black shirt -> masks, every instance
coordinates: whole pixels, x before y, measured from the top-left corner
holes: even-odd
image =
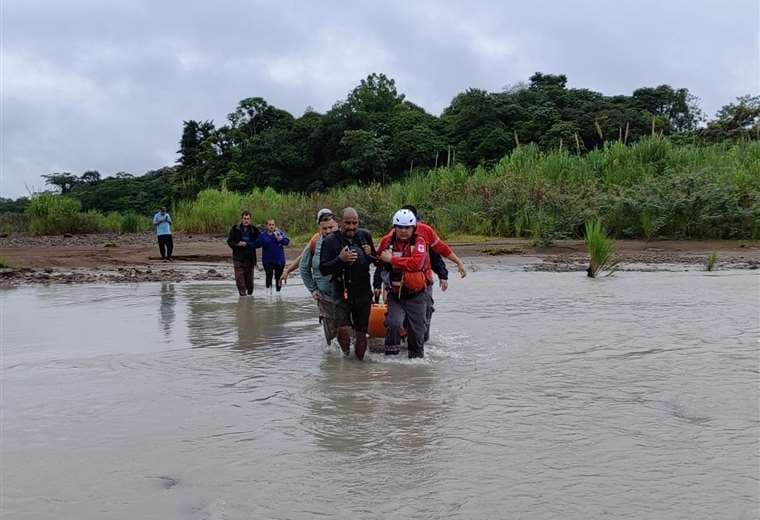
[[[348,239],[341,231],[337,231],[327,236],[322,243],[320,263],[320,270],[323,275],[332,275],[332,282],[336,295],[343,299],[346,294],[349,301],[364,300],[373,296],[370,281],[370,267],[375,261],[376,253],[371,235],[367,230],[358,228],[353,238]],[[357,259],[354,263],[343,262],[339,257],[341,250],[347,246],[357,253]],[[365,244],[370,246],[372,258],[367,257],[362,248]]]
[[[248,234],[251,241],[258,239],[260,233],[258,229],[254,226],[243,227],[241,223],[232,226],[229,233],[227,242],[232,251],[233,261],[256,264],[257,257],[255,248],[247,247],[242,247],[237,244],[241,241],[244,241],[244,234]]]

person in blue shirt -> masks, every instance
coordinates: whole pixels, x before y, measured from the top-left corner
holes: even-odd
[[[285,260],[284,247],[289,244],[289,239],[281,229],[277,228],[274,219],[268,219],[265,231],[259,237],[259,243],[262,249],[262,262],[265,272],[265,288],[272,288],[272,280],[274,275],[277,292],[281,291],[282,283],[281,279],[286,261]]]
[[[172,222],[170,215],[167,212],[165,207],[160,207],[159,212],[156,213],[153,218],[153,226],[156,232],[161,258],[164,260],[172,261],[173,243],[171,228]]]

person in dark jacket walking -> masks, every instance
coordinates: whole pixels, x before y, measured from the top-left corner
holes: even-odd
[[[233,264],[236,284],[240,295],[243,296],[252,294],[254,289],[253,280],[253,271],[257,261],[256,249],[259,245],[260,232],[256,227],[251,225],[251,214],[248,210],[241,213],[241,222],[232,226],[228,238],[227,242],[232,251]]]
[[[276,223],[274,219],[268,219],[266,229],[259,237],[259,241],[262,248],[262,261],[265,272],[265,287],[268,289],[272,287],[272,280],[274,276],[277,292],[281,291],[282,281],[281,279],[285,264],[285,258],[284,247],[289,244],[289,239],[283,231],[276,227]]]
[[[333,290],[335,302],[335,318],[338,326],[337,333],[338,342],[344,354],[349,355],[352,330],[355,336],[355,354],[357,359],[363,360],[367,349],[367,332],[373,293],[370,282],[370,266],[376,262],[376,254],[371,235],[366,229],[359,229],[359,216],[354,208],[344,208],[340,229],[323,238],[319,268],[323,276],[332,275]]]

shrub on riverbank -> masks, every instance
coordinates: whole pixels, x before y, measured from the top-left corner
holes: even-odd
[[[147,231],[151,229],[151,223],[150,218],[130,213],[123,216],[116,212],[110,212],[106,215],[98,211],[81,212],[81,204],[78,200],[69,197],[45,193],[33,197],[26,210],[27,222],[26,230],[18,224],[10,231],[15,232],[28,230],[34,234],[43,235],[52,235],[68,233],[75,234],[82,234],[106,232],[118,233]]]

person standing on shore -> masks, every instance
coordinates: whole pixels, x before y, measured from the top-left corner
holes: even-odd
[[[281,279],[285,264],[285,258],[284,247],[289,244],[289,239],[283,231],[276,227],[276,223],[274,219],[268,219],[265,232],[259,235],[259,239],[262,250],[262,261],[265,272],[265,287],[269,290],[272,286],[273,276],[275,283],[277,292],[281,291],[282,283]]]
[[[165,260],[172,261],[173,245],[172,233],[171,230],[172,220],[165,207],[162,206],[153,218],[153,227],[156,232],[160,254],[162,259]]]
[[[236,283],[240,296],[251,295],[254,289],[253,278],[253,271],[257,261],[256,248],[260,245],[259,240],[260,232],[256,227],[251,225],[251,214],[248,210],[241,212],[241,223],[233,225],[229,233],[227,242],[232,251],[233,266],[234,270]]]

